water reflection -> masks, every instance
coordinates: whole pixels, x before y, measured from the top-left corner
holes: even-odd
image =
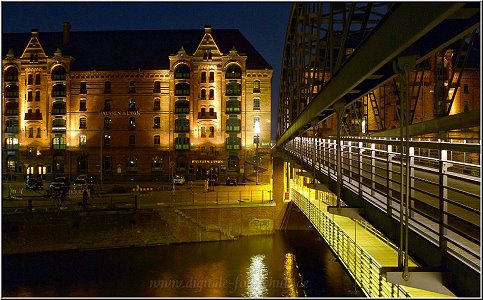
[[[267,273],[267,269],[264,261],[265,257],[264,255],[256,255],[251,257],[251,261],[250,266],[247,272],[248,283],[246,296],[251,297],[255,297],[257,298],[266,296],[267,289],[266,285]]]
[[[281,232],[273,235],[242,238],[235,241],[177,245],[78,252],[66,252],[5,256],[2,260],[2,295],[7,296],[40,297],[177,297],[300,297],[355,296],[353,283],[338,262],[327,261],[328,246],[316,241],[312,232]]]

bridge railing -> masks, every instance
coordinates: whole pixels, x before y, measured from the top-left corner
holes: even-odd
[[[442,253],[451,254],[478,271],[480,267],[480,201],[481,169],[480,144],[475,143],[434,141],[410,140],[408,149],[409,179],[409,224],[410,228],[440,247]],[[397,139],[367,138],[348,138],[341,138],[341,168],[343,185],[396,220],[400,220],[401,196],[400,190],[401,172],[401,160],[404,172],[406,165],[403,153],[401,157],[401,142]],[[286,144],[285,148],[309,173],[314,168],[332,179],[337,181],[337,140],[308,137],[297,137]]]
[[[409,297],[409,294],[403,290],[400,286],[387,282],[381,271],[381,267],[376,260],[375,260],[350,237],[330,218],[329,214],[325,212],[308,199],[294,189],[291,190],[292,199],[303,213],[307,216],[310,221],[318,231],[324,238],[328,244],[337,255],[341,262],[364,292],[367,297],[379,297],[390,298]]]

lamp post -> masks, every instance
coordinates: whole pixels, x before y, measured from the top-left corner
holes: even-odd
[[[256,156],[255,154],[256,164],[255,166],[256,170],[256,185],[258,185],[259,181],[259,161],[258,152],[260,133],[260,124],[259,120],[256,120],[255,123],[255,139],[254,141],[256,145]]]

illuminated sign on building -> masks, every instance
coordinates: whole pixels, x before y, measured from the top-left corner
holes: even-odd
[[[223,160],[192,160],[192,164],[223,164]]]
[[[140,112],[138,111],[106,111],[102,112],[99,112],[100,115],[140,115]]]

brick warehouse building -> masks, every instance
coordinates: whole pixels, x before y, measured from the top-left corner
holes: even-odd
[[[80,174],[90,174],[105,180],[166,180],[175,173],[185,175],[189,180],[204,179],[207,174],[218,174],[220,180],[228,176],[254,180],[257,166],[263,182],[270,179],[271,103],[271,88],[272,68],[238,30],[205,28],[198,30],[168,30],[71,32],[69,23],[65,23],[63,32],[40,32],[3,34],[2,47],[2,118],[4,145],[2,153],[2,173],[6,178],[19,179],[31,174],[49,179],[56,176],[74,177]]]

